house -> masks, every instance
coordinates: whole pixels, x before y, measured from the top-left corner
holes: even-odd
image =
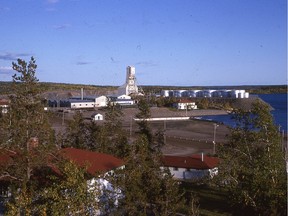
[[[117,169],[124,169],[124,161],[111,155],[102,153],[94,152],[86,150],[73,148],[64,148],[55,153],[59,153],[59,156],[67,160],[71,161],[75,164],[85,169],[87,174],[87,179],[86,183],[88,187],[88,191],[95,186],[94,182],[96,182],[99,187],[100,191],[100,197],[95,197],[96,200],[102,201],[102,198],[105,202],[106,191],[109,190],[109,196],[113,196],[115,198],[115,202],[118,202],[118,200],[121,196],[121,190],[114,188],[112,184],[104,177],[111,174]],[[0,165],[2,166],[10,162],[17,157],[17,153],[13,152],[6,151],[2,148],[0,155]],[[9,183],[11,179],[1,179],[0,184],[0,198],[9,199],[11,195],[9,188]],[[55,175],[61,174],[57,167],[56,163],[54,163],[52,157],[51,160],[47,165]],[[41,170],[40,171],[37,176],[41,176]],[[97,215],[101,213],[98,210]],[[0,210],[1,208],[1,202],[0,204]],[[35,148],[38,146],[36,144]],[[41,182],[41,177],[39,178]],[[42,168],[45,170],[45,167]]]
[[[181,99],[179,100],[177,101],[179,102],[174,103],[173,106],[174,107],[180,110],[186,110],[197,109],[197,106],[194,101],[193,103],[191,100],[185,99]]]
[[[202,179],[207,177],[210,178],[218,174],[218,167],[219,159],[215,157],[211,157],[206,155],[201,154],[201,155],[179,156],[168,155],[164,155],[162,159],[163,165],[164,167],[169,169],[171,174],[177,179],[180,180],[197,180]]]
[[[8,100],[4,99],[0,99],[0,112],[4,113],[3,114],[8,112],[9,102]]]
[[[100,121],[104,120],[103,115],[99,113],[97,113],[92,115],[91,114],[92,121]]]
[[[88,173],[94,176],[97,174],[101,173],[103,174],[107,174],[112,171],[119,168],[124,168],[124,161],[113,156],[108,154],[89,151],[90,150],[86,150],[74,148],[65,148],[60,150],[60,155],[72,161],[81,167],[85,167],[86,168]]]

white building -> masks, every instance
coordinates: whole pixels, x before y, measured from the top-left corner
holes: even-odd
[[[70,108],[73,109],[78,109],[93,108],[95,107],[95,102],[90,100],[69,100]]]
[[[0,112],[4,113],[3,114],[8,112],[9,102],[8,100],[4,99],[0,99]]]
[[[95,99],[95,107],[106,107],[108,102],[108,98],[106,96],[102,95],[102,96],[95,97],[94,101]]]
[[[81,109],[99,107],[106,107],[108,102],[108,98],[106,96],[102,95],[103,96],[95,96],[77,97],[69,98],[68,103],[71,109]]]
[[[126,95],[130,95],[132,94],[137,95],[139,94],[137,85],[136,84],[135,67],[131,66],[128,66],[126,70],[126,79],[125,84],[124,84],[118,88],[118,94],[121,95],[125,94]]]
[[[114,104],[114,105],[118,104],[124,106],[134,105],[135,103],[135,101],[131,99],[131,96],[123,94],[121,95],[112,95],[108,96],[110,103]]]
[[[173,104],[173,105],[176,109],[183,110],[188,110],[197,109],[197,106],[194,101],[193,103],[191,100],[185,99],[180,99],[179,101]]]
[[[180,156],[176,156],[164,155],[162,159],[162,160],[164,167],[168,168],[173,177],[180,180],[198,180],[204,178],[211,178],[216,175],[218,174],[218,167],[219,159],[215,157],[211,157],[201,154],[202,155]]]
[[[244,90],[236,90],[222,89],[220,90],[162,90],[161,92],[161,96],[166,97],[189,97],[210,98],[249,98],[249,93]]]
[[[94,121],[100,121],[104,120],[104,118],[102,114],[98,113],[94,114],[91,116],[93,122]]]

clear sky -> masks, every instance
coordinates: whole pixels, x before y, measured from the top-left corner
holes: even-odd
[[[254,85],[287,84],[287,0],[281,0],[0,0],[0,25],[1,29],[0,44],[0,81],[10,81],[12,76],[11,63],[18,58],[28,60],[33,54],[38,64],[37,76],[41,82],[51,82],[102,85],[121,85],[125,82],[126,68],[129,64],[135,66],[138,85],[208,86],[219,85]]]

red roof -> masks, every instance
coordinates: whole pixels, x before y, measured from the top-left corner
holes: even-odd
[[[188,99],[180,99],[176,102],[179,103],[192,103],[194,102]]]
[[[60,154],[61,154],[68,159],[72,160],[72,161],[80,166],[84,167],[87,166],[87,171],[92,175],[98,172],[107,172],[116,168],[120,167],[124,165],[124,161],[115,157],[111,155],[85,150],[73,148],[65,148],[60,150]]]
[[[203,170],[204,169],[211,169],[217,167],[218,163],[219,163],[219,159],[215,157],[211,157],[204,155],[203,156],[203,160],[202,162],[202,157],[201,155],[181,156],[173,156],[165,155],[164,157],[163,155],[162,161],[165,167],[171,167],[184,168],[199,169]]]
[[[113,156],[107,154],[94,152],[86,150],[79,149],[73,148],[63,148],[65,149],[61,149],[59,153],[63,156],[63,157],[72,161],[76,164],[82,167],[87,167],[87,172],[88,172],[93,175],[100,172],[101,173],[105,173],[116,168],[120,167],[124,165],[124,161]],[[16,153],[11,152],[7,151],[4,149],[0,149],[1,153],[0,154],[0,167],[2,166],[6,166],[12,161],[14,156],[21,156]],[[54,170],[54,171],[59,172],[55,166],[51,165],[51,162],[46,165],[52,166]]]
[[[9,105],[9,100],[4,99],[0,99],[0,105]]]

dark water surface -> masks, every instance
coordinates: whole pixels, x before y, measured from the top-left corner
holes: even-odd
[[[280,126],[280,131],[284,130],[286,133],[287,131],[287,94],[259,94],[258,96],[263,100],[272,106],[275,109],[270,113],[273,115],[276,126]],[[235,124],[230,115],[218,115],[214,116],[203,116],[203,118],[201,119],[207,120],[211,120],[219,122],[221,122],[226,125],[233,126],[231,127],[235,126]]]

